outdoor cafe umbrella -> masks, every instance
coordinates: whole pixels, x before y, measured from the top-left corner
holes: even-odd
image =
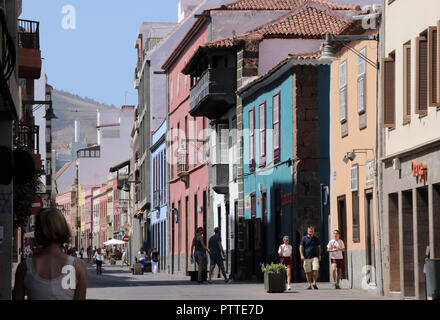
[[[112,239],[106,242],[104,242],[104,245],[108,246],[109,245],[119,245],[126,244],[126,242],[120,240],[114,239]]]

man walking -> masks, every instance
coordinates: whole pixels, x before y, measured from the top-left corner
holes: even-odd
[[[303,266],[305,271],[308,284],[307,290],[311,290],[312,286],[311,282],[313,277],[313,288],[318,289],[316,282],[318,278],[319,268],[319,264],[321,260],[321,249],[320,244],[318,238],[314,236],[315,231],[314,227],[310,226],[307,231],[307,236],[303,237],[300,243],[300,251],[301,259],[304,263]]]
[[[216,264],[220,268],[223,275],[226,283],[228,282],[223,262],[225,254],[222,246],[220,234],[220,228],[216,227],[214,230],[215,234],[209,239],[208,245],[210,256],[210,267],[209,278],[208,283],[212,283],[212,274]]]

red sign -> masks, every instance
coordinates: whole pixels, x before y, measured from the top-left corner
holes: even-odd
[[[427,176],[427,172],[428,168],[427,167],[427,163],[418,163],[414,161],[412,163],[412,176],[420,178],[421,180],[425,180]]]
[[[129,242],[129,236],[124,236],[123,239],[123,241],[128,242]]]
[[[291,203],[292,203],[292,193],[287,193],[289,194],[282,194],[282,206],[285,206]]]
[[[34,201],[34,203],[32,205],[32,214],[37,214],[39,210],[43,208],[43,201],[37,196],[35,196]]]

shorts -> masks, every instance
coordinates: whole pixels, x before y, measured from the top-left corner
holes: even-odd
[[[200,251],[196,250],[194,253],[194,256],[195,260],[200,260],[205,258],[206,257],[206,253],[204,251]]]
[[[280,264],[286,265],[285,266],[289,269],[293,268],[292,267],[292,261],[291,257],[280,257]]]
[[[318,257],[315,257],[311,259],[304,259],[304,263],[303,266],[306,273],[310,273],[312,270],[315,271],[319,270],[319,261]]]
[[[336,265],[338,269],[342,269],[343,267],[343,261],[345,260],[341,259],[331,259],[331,264],[336,264]]]
[[[219,268],[222,268],[224,265],[223,258],[219,255],[210,255],[210,265],[211,267],[215,267],[215,265],[218,265]]]

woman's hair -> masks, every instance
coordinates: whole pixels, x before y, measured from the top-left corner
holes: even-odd
[[[285,235],[283,238],[283,242],[286,238],[290,240],[288,235]]]
[[[340,231],[336,229],[335,228],[334,232],[340,235]]]
[[[203,232],[204,228],[203,230],[203,227],[198,227],[196,231],[196,233]]]
[[[71,238],[71,232],[65,218],[62,213],[58,210],[54,208],[51,208],[40,211],[36,216],[35,231],[35,239],[37,243],[43,247],[46,247],[52,244],[62,245],[69,242]]]

